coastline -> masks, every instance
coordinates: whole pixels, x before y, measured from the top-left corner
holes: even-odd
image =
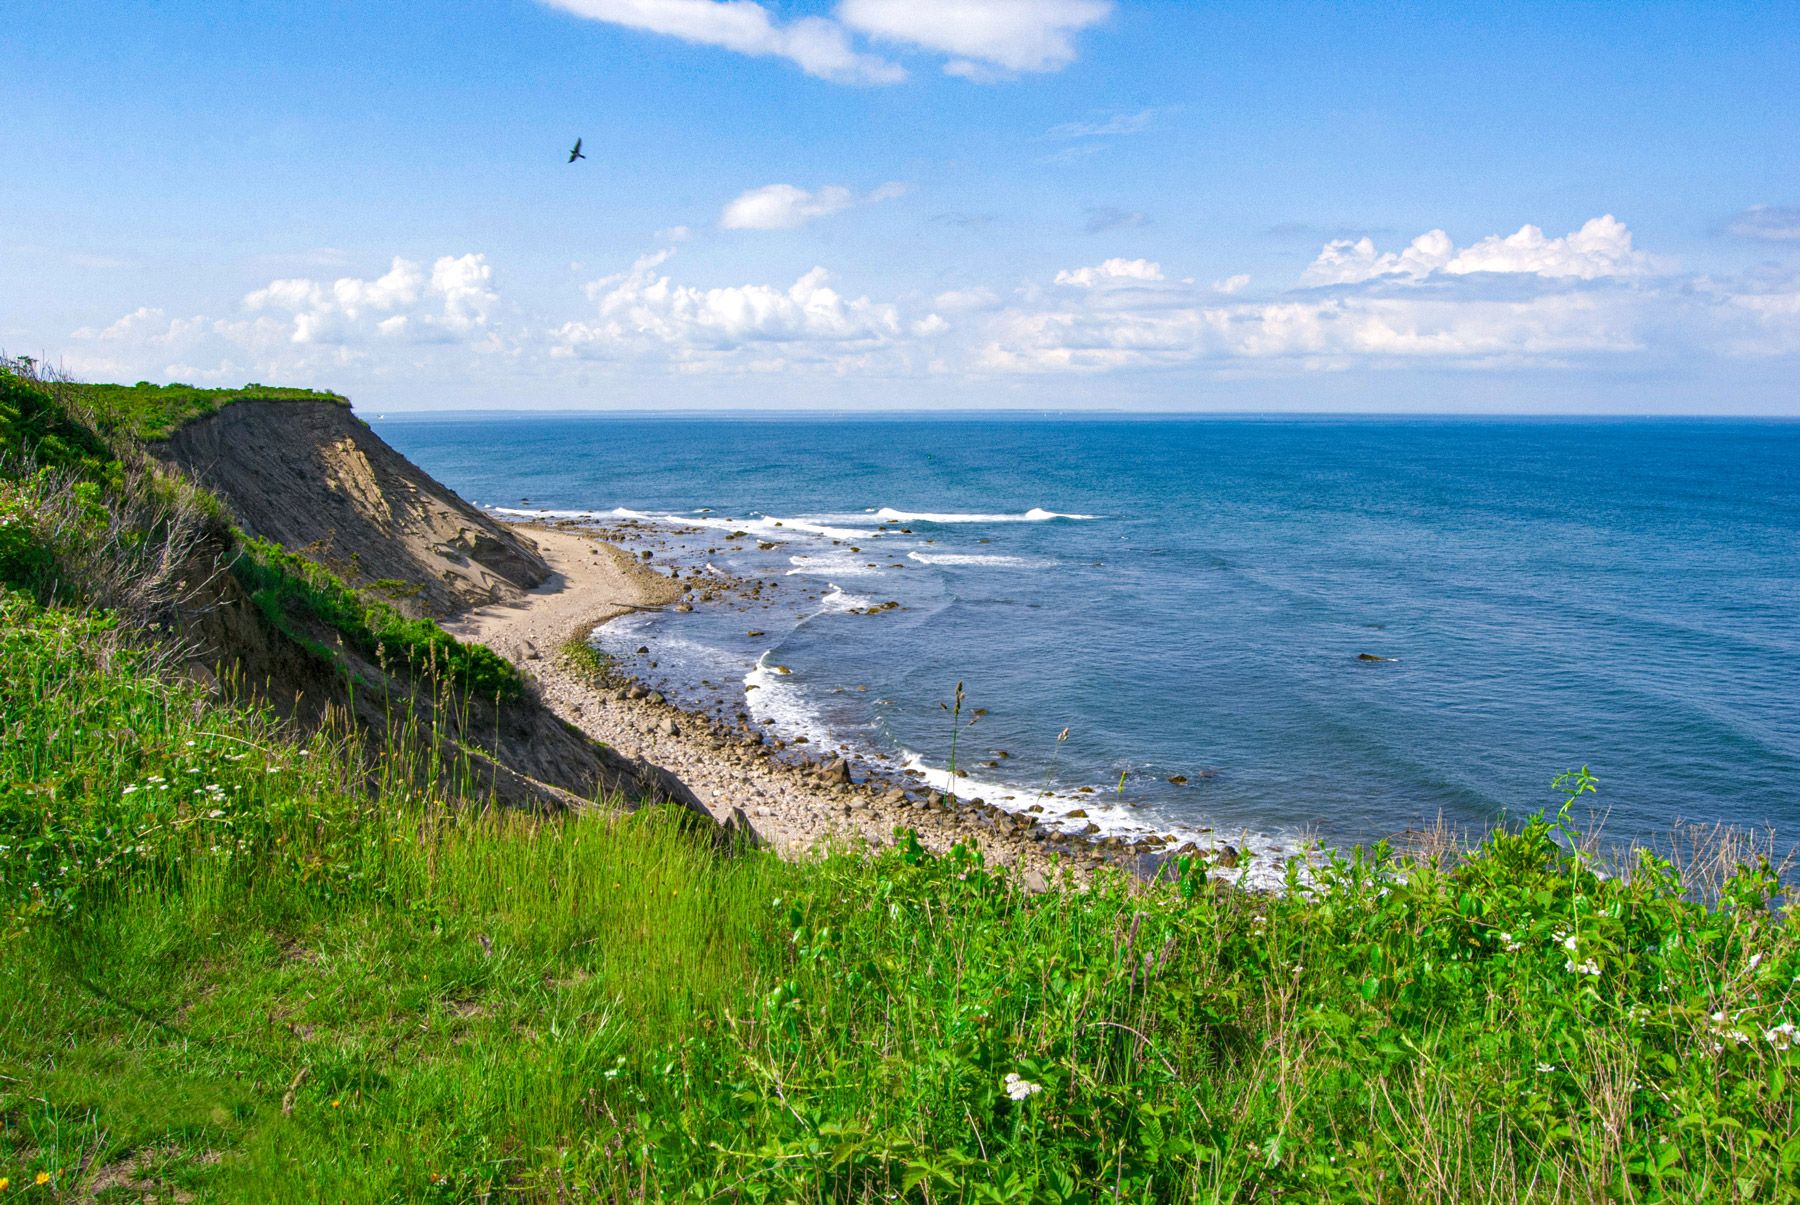
[[[553,711],[594,739],[673,773],[721,823],[745,825],[784,858],[797,858],[823,846],[876,847],[891,844],[900,829],[912,829],[924,847],[940,854],[961,841],[978,846],[989,863],[1017,868],[1034,888],[1069,873],[1081,881],[1103,865],[1143,873],[1154,871],[1159,844],[1108,838],[1095,842],[1048,830],[1031,816],[976,802],[955,800],[832,754],[817,762],[751,728],[670,704],[661,694],[613,673],[597,675],[571,658],[565,646],[622,615],[671,606],[682,596],[678,583],[574,522],[514,521],[508,525],[532,541],[555,572],[551,579],[519,600],[472,610],[445,626],[454,636],[486,644],[518,667]],[[1210,855],[1221,870],[1236,861],[1236,852],[1186,850]]]

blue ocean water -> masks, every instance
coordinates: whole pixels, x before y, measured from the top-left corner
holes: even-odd
[[[749,712],[771,728],[939,774],[950,766],[953,726],[944,708],[960,681],[979,722],[954,733],[960,793],[1063,812],[1078,804],[1106,827],[1369,841],[1437,818],[1472,827],[1553,804],[1552,777],[1585,763],[1599,779],[1609,838],[1654,839],[1679,819],[1800,829],[1800,424],[1710,421],[1142,418],[644,418],[520,416],[388,419],[376,427],[398,449],[473,501],[517,511],[594,514],[662,532],[655,563],[768,577],[781,584],[749,613],[733,602],[630,618],[602,630],[601,643],[690,702]]]

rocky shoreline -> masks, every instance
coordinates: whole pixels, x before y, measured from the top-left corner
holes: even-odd
[[[1229,845],[1175,848],[1171,838],[1088,837],[1042,825],[1034,815],[933,791],[904,776],[837,751],[816,754],[802,743],[787,743],[762,732],[747,720],[678,706],[587,648],[587,637],[600,625],[632,611],[665,608],[690,609],[728,590],[753,596],[768,583],[708,583],[706,598],[684,591],[681,581],[645,565],[647,551],[634,555],[574,521],[513,523],[512,527],[531,538],[556,574],[520,601],[472,611],[446,627],[454,634],[488,644],[517,665],[551,709],[591,737],[670,772],[691,790],[720,823],[748,829],[787,858],[825,847],[868,848],[892,844],[903,829],[915,832],[922,847],[940,853],[961,842],[977,846],[990,864],[1014,867],[1035,887],[1069,876],[1081,883],[1106,866],[1149,877],[1176,854],[1201,856],[1227,874],[1240,867],[1240,851]]]

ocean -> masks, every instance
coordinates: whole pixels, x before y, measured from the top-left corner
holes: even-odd
[[[653,564],[774,580],[758,604],[729,601],[629,617],[602,628],[597,643],[680,702],[751,715],[771,733],[923,776],[962,795],[1098,824],[1103,831],[1238,834],[1272,848],[1371,841],[1439,820],[1471,830],[1557,804],[1552,778],[1585,764],[1596,777],[1607,840],[1657,840],[1681,820],[1800,831],[1800,424],[1778,422],[1178,417],[646,417],[441,415],[377,419],[381,436],[465,497],[508,516],[588,517],[654,532]]]

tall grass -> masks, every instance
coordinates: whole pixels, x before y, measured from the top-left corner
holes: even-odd
[[[401,773],[367,787],[351,751],[322,740],[297,748],[255,711],[222,711],[188,687],[138,673],[127,649],[101,649],[63,614],[8,610],[6,774],[8,975],[0,979],[0,1176],[48,1174],[72,1200],[106,1177],[172,1185],[220,1199],[485,1199],[1032,1200],[1793,1200],[1800,1145],[1788,1075],[1800,949],[1773,903],[1774,871],[1740,867],[1711,904],[1690,900],[1671,864],[1646,853],[1628,876],[1599,876],[1574,847],[1565,816],[1490,835],[1446,868],[1375,849],[1331,861],[1281,897],[1258,897],[1206,882],[1199,866],[1152,890],[1120,880],[1033,896],[965,850],[934,859],[909,842],[881,856],[827,855],[802,864],[718,852],[665,815],[538,817],[444,806]]]

